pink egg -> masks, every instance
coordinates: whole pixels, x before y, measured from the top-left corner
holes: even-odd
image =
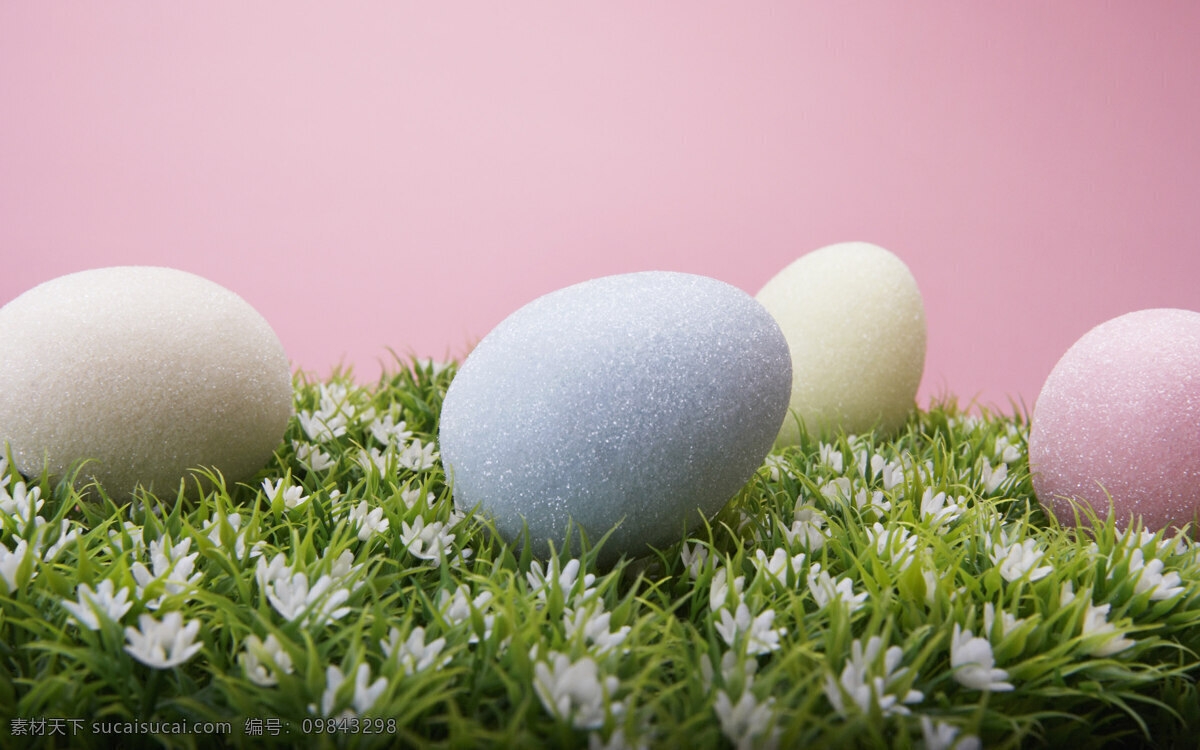
[[[1126,529],[1132,517],[1140,516],[1146,528],[1154,531],[1195,522],[1200,506],[1200,313],[1176,309],[1151,309],[1126,314],[1097,326],[1077,341],[1062,357],[1048,377],[1036,402],[1029,443],[1029,458],[1038,500],[1065,525],[1075,525],[1071,497],[1090,505],[1101,519],[1108,518],[1110,494],[1117,527]],[[1080,521],[1087,523],[1081,509]]]

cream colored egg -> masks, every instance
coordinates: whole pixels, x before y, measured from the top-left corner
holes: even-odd
[[[849,242],[827,246],[803,256],[782,270],[761,289],[756,298],[774,316],[785,336],[792,356],[793,384],[788,416],[777,441],[783,446],[797,442],[801,421],[809,431],[827,434],[838,425],[850,433],[863,433],[874,428],[882,434],[894,434],[910,414],[923,373],[926,347],[926,328],[923,301],[915,279],[904,262],[889,251],[867,242]]]
[[[247,479],[263,466],[281,441],[293,408],[290,365],[279,339],[265,319],[237,294],[201,277],[175,269],[152,267],[113,267],[70,274],[39,285],[0,308],[0,446],[7,443],[17,467],[26,476],[39,476],[44,470],[57,477],[80,465],[79,485],[95,480],[112,496],[127,497],[138,484],[172,498],[192,468],[215,468],[230,482]]]

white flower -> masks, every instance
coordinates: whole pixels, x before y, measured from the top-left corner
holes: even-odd
[[[540,562],[534,560],[526,577],[531,592],[540,601],[546,601],[552,589],[557,586],[565,603],[570,607],[578,606],[596,593],[593,585],[596,579],[594,574],[586,573],[580,579],[581,562],[577,559],[570,559],[561,568],[558,559],[554,558],[544,568]]]
[[[990,554],[991,561],[997,565],[1002,576],[1006,581],[1014,582],[1027,575],[1030,582],[1040,580],[1053,571],[1053,566],[1035,567],[1045,554],[1037,546],[1036,539],[1027,539],[1019,544],[1007,545],[1001,542],[993,543]]]
[[[754,658],[741,659],[737,652],[730,650],[723,653],[719,667],[723,686],[730,687],[735,678],[742,680],[743,690],[752,685],[758,664]],[[714,664],[707,659],[700,662],[701,677],[706,690],[710,690],[714,683]]]
[[[752,618],[746,603],[739,603],[735,614],[731,615],[728,609],[720,609],[720,622],[713,625],[728,645],[734,646],[739,634],[747,633],[746,644],[746,653],[750,655],[758,655],[772,652],[780,648],[780,637],[786,633],[786,628],[772,629],[772,625],[776,614],[773,609],[768,609]]]
[[[293,440],[291,444],[299,461],[306,465],[313,471],[320,472],[333,467],[336,463],[330,454],[322,450],[318,446]]]
[[[1085,652],[1092,656],[1105,657],[1113,655],[1134,645],[1136,641],[1122,637],[1115,625],[1107,620],[1111,605],[1107,603],[1102,605],[1087,605],[1082,625],[1082,634],[1090,643]]]
[[[848,607],[850,613],[855,612],[863,606],[868,596],[867,591],[857,595],[854,593],[852,580],[847,577],[843,577],[835,583],[827,572],[823,571],[820,563],[815,563],[810,567],[808,585],[810,591],[819,608],[823,608],[835,601]]]
[[[940,721],[935,723],[927,716],[921,716],[920,720],[924,744],[924,750],[981,750],[981,740],[973,735],[965,735],[959,738],[959,728],[951,724]]]
[[[795,508],[793,524],[789,530],[785,530],[784,534],[790,546],[798,540],[803,547],[813,552],[819,551],[825,545],[826,537],[822,529],[825,523],[825,519],[817,509],[809,504]]]
[[[639,742],[635,745],[630,743],[625,736],[623,728],[614,729],[607,742],[603,741],[599,733],[594,731],[589,734],[588,741],[588,750],[648,750],[648,746],[644,740]]]
[[[747,750],[755,746],[755,741],[766,733],[770,724],[774,702],[772,698],[762,703],[758,702],[750,690],[744,690],[735,705],[724,690],[718,690],[714,705],[714,711],[718,718],[723,734],[740,750]]]
[[[884,499],[884,492],[876,490],[868,492],[866,489],[860,489],[855,494],[853,499],[856,507],[859,511],[864,512],[870,511],[878,516],[886,513],[891,510],[893,504],[889,501]]]
[[[983,487],[984,493],[989,495],[995,493],[1007,478],[1008,468],[1006,464],[1002,463],[994,469],[986,457],[981,457],[980,477],[980,481]]]
[[[415,439],[397,454],[396,459],[399,466],[414,472],[418,472],[434,468],[439,455],[434,451],[436,446],[432,443],[425,445],[419,439]]]
[[[303,494],[303,487],[286,484],[286,480],[281,478],[277,480],[263,479],[262,484],[263,492],[267,499],[272,502],[279,496],[287,509],[296,509],[308,501],[311,497]]]
[[[998,631],[994,636],[998,641],[1026,622],[1025,618],[1018,618],[1001,608]],[[993,624],[997,622],[995,607],[990,601],[984,604],[983,614],[984,628],[983,635],[993,635]]]
[[[448,550],[452,549],[452,544],[456,535],[449,532],[443,522],[433,521],[427,524],[423,517],[418,516],[411,525],[402,521],[401,532],[401,542],[413,556],[426,560],[438,562],[444,559]],[[470,554],[470,549],[465,549],[460,553],[464,558]]]
[[[803,573],[806,556],[803,552],[793,556],[789,556],[786,550],[777,547],[769,559],[762,549],[755,550],[755,557],[750,560],[754,565],[758,576],[768,576],[778,583],[787,583],[787,573],[790,569],[793,576],[797,578]]]
[[[329,575],[334,579],[343,583],[347,583],[352,576],[362,570],[365,564],[361,563],[356,565],[353,564],[354,556],[349,549],[345,550],[331,563]],[[351,590],[356,590],[366,582],[360,578],[351,583]]]
[[[954,670],[954,678],[961,684],[971,689],[986,691],[1009,691],[1014,689],[1013,685],[1004,681],[1009,677],[1005,670],[994,668],[995,663],[991,645],[986,639],[974,636],[970,630],[962,631],[961,626],[955,623],[951,644],[951,665]]]
[[[446,638],[438,638],[428,643],[425,640],[425,631],[423,627],[414,627],[405,641],[401,641],[401,632],[393,626],[389,631],[389,640],[379,642],[387,658],[395,658],[403,668],[407,677],[424,670],[439,667],[448,660],[449,656],[439,656],[446,644]]]
[[[370,432],[378,442],[386,446],[405,442],[412,436],[412,432],[407,429],[406,421],[395,422],[394,416],[390,413],[378,418],[369,425]]]
[[[381,453],[379,449],[375,448],[361,449],[355,457],[358,464],[362,467],[363,471],[369,474],[373,470],[382,476],[389,474],[389,464],[393,454],[390,450]]]
[[[883,652],[882,675],[876,664],[883,646],[881,636],[872,636],[868,641],[865,648],[860,640],[856,639],[851,643],[851,657],[844,666],[839,678],[836,682],[831,675],[826,675],[824,691],[831,704],[840,715],[847,716],[849,706],[843,698],[848,697],[864,714],[869,712],[873,703],[878,706],[882,715],[908,715],[911,711],[905,706],[921,702],[925,696],[920,691],[908,690],[902,697],[891,691],[907,673],[907,668],[898,668],[904,653],[899,646],[892,646]]]
[[[898,460],[885,463],[881,470],[881,476],[882,486],[884,491],[891,491],[901,485],[905,479],[904,468],[904,464]]]
[[[264,642],[255,635],[248,636],[245,643],[245,649],[240,658],[248,679],[260,686],[272,686],[278,683],[276,671],[291,674],[294,670],[292,659],[273,633]]]
[[[423,499],[420,486],[416,486],[401,491],[401,499],[404,505],[410,509],[417,508],[419,504],[423,503],[426,507],[431,507],[436,503],[437,499],[435,495],[431,492],[426,492]]]
[[[839,449],[832,445],[824,443],[819,443],[819,462],[830,468],[832,472],[840,474],[843,470],[843,455]]]
[[[1152,559],[1148,563],[1144,561],[1144,554],[1142,549],[1138,548],[1133,550],[1130,556],[1128,569],[1131,576],[1136,575],[1135,593],[1140,594],[1150,591],[1150,599],[1157,601],[1166,600],[1182,594],[1185,590],[1180,574],[1174,571],[1163,575],[1164,562],[1159,559]]]
[[[99,583],[94,591],[88,584],[79,584],[77,588],[77,602],[62,600],[62,606],[70,612],[81,625],[90,630],[98,630],[100,626],[99,614],[103,613],[108,619],[119,621],[132,606],[129,596],[130,592],[129,588],[123,588],[114,597],[114,585],[112,579],[105,579]]]
[[[681,547],[681,560],[688,571],[689,575],[693,580],[699,577],[700,573],[704,568],[709,557],[709,549],[698,541],[694,544],[689,544],[685,542]]]
[[[127,627],[125,633],[128,644],[124,649],[142,663],[157,669],[170,668],[186,662],[202,648],[203,644],[194,642],[201,625],[200,620],[193,620],[185,624],[181,612],[173,611],[165,615],[161,622],[148,614],[139,615],[139,628]]]
[[[246,537],[250,527],[241,528],[242,518],[239,513],[231,513],[224,515],[215,512],[213,517],[204,524],[202,531],[207,532],[209,540],[219,549],[223,548],[222,537],[223,529],[228,529],[227,534],[232,537],[234,547],[233,552],[233,559],[240,560],[246,555]],[[257,543],[251,550],[250,556],[256,558],[261,552]]]
[[[1011,464],[1021,459],[1022,453],[1019,447],[1011,444],[1008,438],[1004,436],[996,438],[994,451],[999,461],[1005,464]]]
[[[348,600],[351,592],[343,587],[334,585],[334,579],[328,575],[321,576],[311,588],[306,573],[297,572],[289,578],[283,577],[274,579],[266,589],[267,600],[287,620],[294,621],[300,618],[304,624],[313,623],[321,627],[350,613],[350,608],[342,605]]]
[[[926,488],[922,497],[920,509],[921,518],[928,521],[935,530],[943,524],[950,523],[962,515],[965,509],[965,498],[959,497],[949,501],[945,492],[934,493],[932,488]]]
[[[9,476],[7,475],[8,467],[7,456],[2,452],[0,452],[0,490],[6,488],[9,482]]]
[[[605,700],[609,699],[609,710],[614,714],[618,714],[624,709],[621,703],[611,701],[619,686],[618,678],[611,676],[600,679],[596,662],[587,656],[573,663],[565,654],[550,652],[550,664],[540,660],[534,667],[534,689],[547,712],[561,719],[569,719],[575,728],[596,729],[603,725],[606,717]]]
[[[568,638],[573,638],[577,632],[581,632],[586,641],[593,644],[597,655],[602,655],[618,647],[626,638],[631,630],[630,626],[623,626],[614,631],[610,631],[611,613],[604,611],[602,607],[594,604],[577,609],[573,615],[564,614],[564,628]]]
[[[352,703],[352,708],[347,708],[340,716],[351,717],[363,714],[370,710],[388,687],[387,679],[382,676],[369,686],[370,676],[370,667],[365,663],[361,663],[356,670]],[[330,717],[337,703],[337,695],[343,685],[347,684],[348,679],[338,667],[330,665],[326,670],[326,688],[322,695],[321,714]],[[309,706],[310,710],[315,710],[315,706]]]
[[[157,609],[166,597],[188,592],[200,582],[202,574],[198,572],[193,574],[194,565],[199,553],[187,554],[192,540],[190,537],[175,545],[169,537],[165,536],[150,543],[151,569],[147,568],[143,562],[137,560],[131,567],[131,572],[135,580],[136,588],[135,594],[138,599],[145,599],[145,590],[154,582],[161,581],[163,593],[154,599],[145,602],[146,608]]]
[[[710,609],[715,612],[727,603],[730,592],[730,586],[728,580],[728,569],[723,567],[716,571],[710,584]],[[739,601],[743,592],[745,583],[744,576],[738,576],[733,581],[732,587],[733,593],[733,602]]]
[[[327,442],[346,434],[347,428],[347,420],[343,414],[321,413],[315,413],[307,411],[299,411],[296,416],[301,427],[310,440],[320,443]]]
[[[779,482],[783,476],[791,477],[795,476],[787,462],[780,455],[768,455],[764,461],[764,467],[768,469],[768,476],[771,482]]]
[[[458,625],[471,622],[472,612],[481,612],[490,604],[493,594],[489,591],[484,591],[472,600],[470,596],[470,591],[466,585],[460,584],[451,596],[449,591],[444,589],[440,592],[437,606],[446,622],[452,625]],[[489,638],[493,630],[495,615],[485,613],[482,617],[483,625],[483,639]],[[469,644],[479,642],[481,636],[473,631],[468,640]]]
[[[125,538],[129,539],[129,549],[133,550],[134,557],[140,557],[146,550],[146,545],[144,539],[144,528],[128,521],[124,521],[120,529],[114,528],[108,528],[109,542],[118,554],[126,551]]]
[[[866,530],[867,537],[873,545],[880,559],[891,563],[901,570],[913,562],[918,539],[901,526],[886,528],[880,523],[876,521],[871,528]]]
[[[256,565],[255,576],[259,587],[264,593],[275,580],[286,580],[290,578],[291,572],[287,565],[286,559],[283,553],[277,553],[268,564],[263,557],[259,557]]]
[[[381,534],[387,531],[390,525],[390,521],[383,517],[383,507],[378,507],[373,510],[368,510],[368,503],[364,500],[350,511],[350,523],[358,528],[357,536],[360,540],[365,541],[375,534]]]
[[[850,479],[846,477],[840,477],[830,480],[822,484],[819,488],[820,493],[831,502],[835,502],[839,500],[849,500],[852,496],[852,487]]]
[[[18,481],[12,488],[11,493],[4,489],[0,489],[0,513],[12,522],[18,535],[23,535],[29,526],[36,528],[47,522],[37,514],[45,502],[40,496],[42,489],[38,486],[27,487],[24,482]]]
[[[1064,607],[1076,598],[1072,582],[1069,580],[1065,580],[1060,587],[1060,597],[1059,606]]]

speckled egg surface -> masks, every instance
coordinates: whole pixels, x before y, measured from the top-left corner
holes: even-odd
[[[292,385],[288,359],[272,327],[240,296],[204,278],[175,269],[152,267],[111,267],[64,275],[27,291],[0,308],[0,443],[9,442],[16,466],[24,475],[40,475],[44,467],[56,477],[85,459],[78,485],[96,479],[112,496],[128,496],[138,483],[171,498],[191,467],[216,467],[229,483],[247,478],[263,466],[283,437],[292,408]]]
[[[1062,357],[1048,377],[1035,404],[1029,443],[1029,459],[1038,500],[1064,524],[1075,525],[1075,513],[1068,498],[1076,498],[1091,506],[1102,520],[1109,515],[1109,492],[1118,527],[1125,528],[1132,516],[1140,516],[1148,529],[1155,530],[1191,523],[1200,506],[1200,313],[1176,309],[1150,309],[1126,314],[1097,326],[1080,338]],[[1080,521],[1087,523],[1081,510]]]
[[[782,446],[796,443],[802,422],[812,432],[828,433],[839,426],[853,434],[877,428],[883,436],[895,433],[913,409],[924,366],[926,348],[926,327],[923,301],[915,279],[904,262],[887,250],[867,242],[848,242],[828,246],[804,255],[783,269],[762,288],[756,297],[777,320],[787,340],[793,361],[793,381],[788,413],[777,439]]]
[[[601,278],[568,287],[536,299],[502,321],[470,354],[448,389],[441,414],[439,441],[457,506],[490,514],[503,538],[516,541],[526,522],[535,554],[547,555],[550,543],[562,551],[570,518],[594,543],[616,526],[602,550],[601,561],[611,561],[623,553],[637,556],[679,540],[684,532],[721,509],[763,463],[784,416],[791,382],[790,360],[782,332],[761,305],[741,290],[711,278],[675,272],[643,272]]]

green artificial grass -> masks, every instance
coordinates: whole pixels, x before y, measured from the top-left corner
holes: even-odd
[[[575,560],[536,561],[497,540],[484,519],[455,512],[436,451],[437,412],[456,367],[414,361],[362,388],[342,372],[323,383],[296,378],[296,415],[273,461],[251,482],[231,486],[213,475],[175,496],[141,495],[132,502],[76,494],[67,483],[26,485],[11,467],[0,481],[0,746],[142,747],[271,746],[368,747],[979,747],[1194,747],[1200,724],[1200,548],[1187,537],[1099,528],[1091,535],[1057,526],[1032,498],[1023,416],[965,416],[949,401],[916,413],[895,440],[843,435],[774,452],[740,494],[686,540],[640,560],[598,570],[594,548]]]

